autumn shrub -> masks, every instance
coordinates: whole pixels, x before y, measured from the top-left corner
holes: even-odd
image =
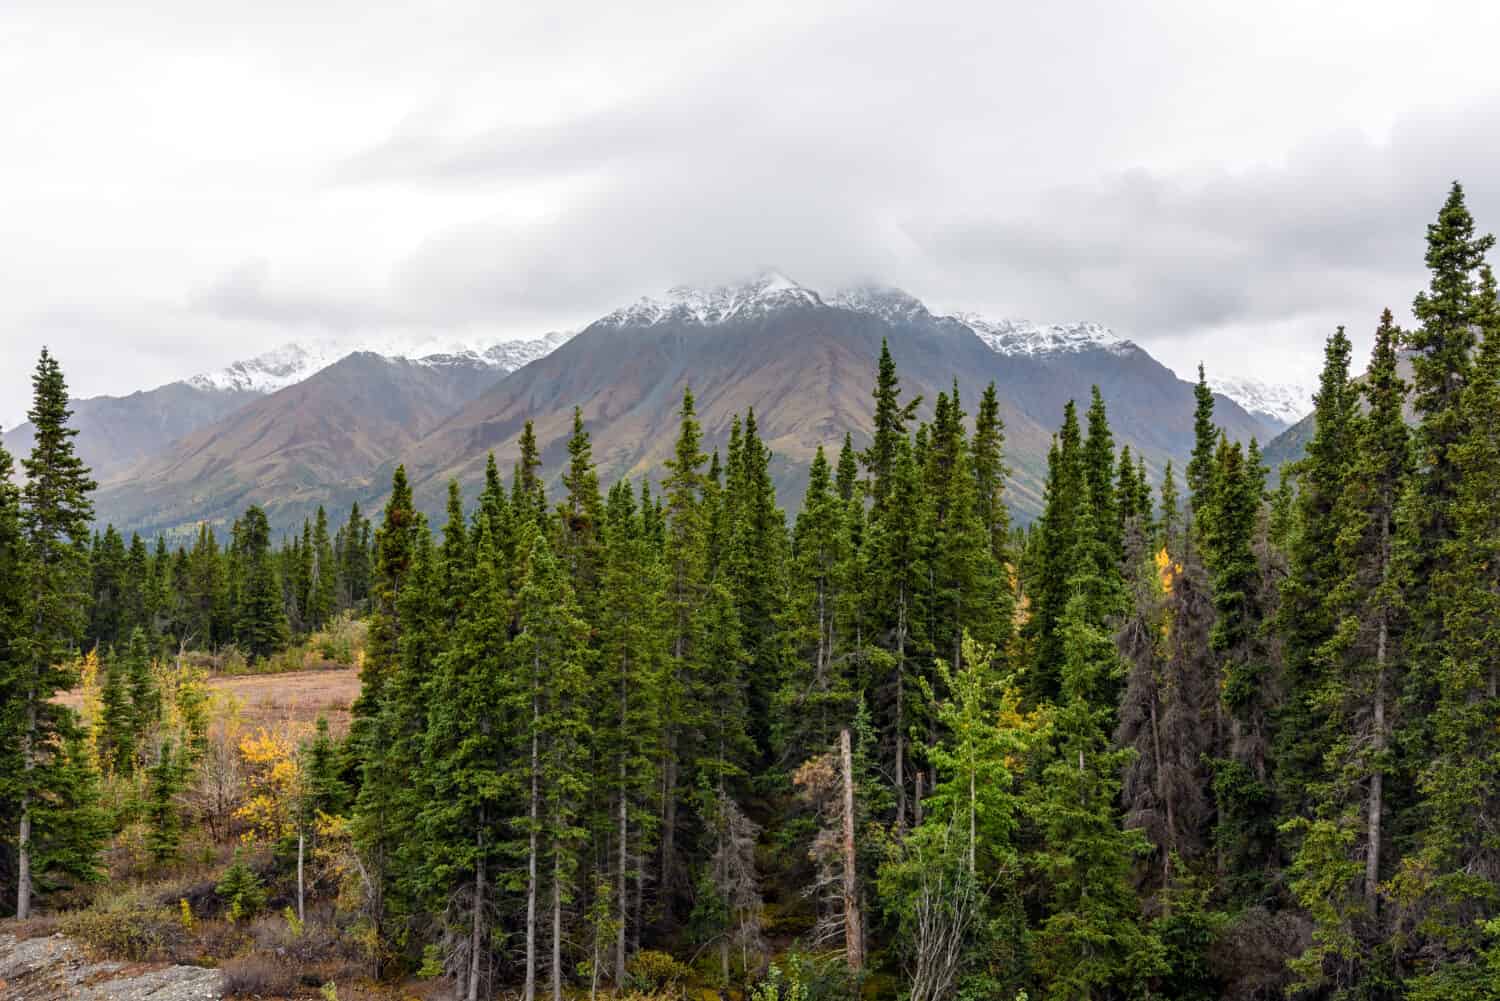
[[[630,989],[635,992],[667,998],[677,998],[683,995],[685,986],[691,975],[691,970],[668,953],[651,950],[642,950],[630,961],[627,970]]]
[[[62,920],[61,927],[64,933],[98,955],[123,961],[142,962],[175,956],[185,937],[178,914],[168,907],[121,907],[106,909],[92,908],[71,913]]]
[[[296,992],[301,985],[299,973],[295,965],[287,962],[278,957],[261,952],[252,952],[226,961],[221,965],[225,993],[229,996],[249,996],[286,995]]]

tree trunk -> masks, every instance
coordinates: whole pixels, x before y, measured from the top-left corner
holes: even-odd
[[[473,894],[473,909],[471,922],[469,968],[467,990],[467,1001],[478,1001],[480,974],[484,896],[483,834],[481,830],[478,840],[481,855],[476,861]]]
[[[1380,863],[1383,802],[1383,762],[1377,760],[1371,770],[1367,809],[1367,839],[1364,889],[1367,902],[1373,908],[1377,905]],[[1376,676],[1373,697],[1373,752],[1377,759],[1383,755],[1387,744],[1385,695],[1389,613],[1383,605],[1380,610],[1376,655]],[[1387,514],[1381,521],[1381,569],[1382,583],[1388,579],[1391,558],[1389,550],[1390,518]]]
[[[304,864],[306,835],[304,830],[299,829],[298,834],[297,859],[297,913],[299,922],[305,922],[305,868]]]
[[[23,921],[29,919],[31,898],[31,828],[32,824],[29,803],[29,796],[23,795],[21,802],[21,814],[17,853],[17,919]]]
[[[969,782],[969,828],[968,865],[971,876],[977,871],[976,857],[977,825],[976,768],[971,756]]]
[[[618,915],[618,927],[616,931],[615,954],[615,983],[617,988],[622,987],[625,981],[626,969],[628,909],[627,877],[628,857],[628,815],[626,785],[627,767],[622,753],[619,771],[618,839],[616,884]]]
[[[904,589],[898,600],[895,725],[895,782],[897,793],[896,827],[899,836],[906,828],[906,793],[904,767],[904,670],[905,616],[906,615]]]
[[[562,1001],[562,967],[561,948],[562,926],[562,871],[560,846],[554,848],[554,860],[552,884],[552,930],[551,953],[551,984],[553,1001]]]
[[[29,693],[26,716],[26,729],[22,739],[23,769],[24,773],[22,794],[20,798],[20,821],[17,846],[17,903],[16,916],[18,920],[25,920],[30,916],[32,889],[31,853],[32,823],[30,785],[30,774],[34,768],[34,742],[37,723],[37,709],[34,691]]]
[[[915,773],[914,810],[914,827],[921,828],[923,821],[923,804],[925,792],[924,783],[924,774],[920,769]]]
[[[1163,874],[1163,886],[1167,885],[1171,878],[1171,858],[1175,843],[1175,820],[1173,803],[1165,794],[1164,760],[1163,756],[1158,715],[1157,692],[1153,691],[1149,698],[1151,736],[1155,761],[1154,787],[1158,800],[1162,802],[1166,816],[1166,844],[1161,846]]]
[[[538,870],[539,778],[539,743],[540,709],[538,695],[533,689],[533,716],[531,742],[531,772],[529,818],[527,903],[525,940],[525,977],[523,995],[525,1001],[534,1001],[536,981],[536,938]],[[540,668],[537,663],[534,684],[538,683]]]
[[[855,837],[854,790],[852,770],[852,753],[850,733],[846,727],[840,734],[840,749],[843,784],[842,836],[843,844],[843,894],[847,962],[851,973],[858,974],[863,968],[863,930],[858,891]]]

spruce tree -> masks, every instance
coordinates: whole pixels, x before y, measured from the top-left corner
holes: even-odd
[[[1343,563],[1334,543],[1343,527],[1336,509],[1350,481],[1358,416],[1358,392],[1349,379],[1350,343],[1341,326],[1326,342],[1325,360],[1315,401],[1315,430],[1304,459],[1298,463],[1295,520],[1290,544],[1288,573],[1281,585],[1278,625],[1285,653],[1287,694],[1281,714],[1282,743],[1278,750],[1283,794],[1294,811],[1305,806],[1302,788],[1323,752],[1328,735],[1320,731],[1320,714],[1315,705],[1325,684],[1320,650],[1332,637],[1335,613],[1328,598],[1343,571]]]
[[[107,647],[118,643],[129,631],[122,632],[125,602],[124,593],[127,570],[127,553],[122,538],[112,525],[107,525],[103,535],[95,534],[90,552],[92,599],[88,636],[95,642]]]
[[[49,860],[32,852],[34,830],[42,844],[63,834],[46,826],[72,822],[57,806],[69,795],[58,783],[88,782],[67,747],[76,726],[72,711],[56,703],[55,696],[73,684],[72,672],[64,666],[87,625],[89,523],[92,517],[91,492],[96,485],[75,452],[65,380],[57,362],[44,347],[33,376],[34,399],[28,417],[34,427],[34,448],[22,464],[27,480],[22,489],[21,523],[25,540],[22,561],[29,623],[13,640],[15,646],[12,709],[20,723],[14,730],[20,752],[19,770],[6,785],[5,798],[17,804],[19,819],[17,846],[17,918],[25,919],[30,912],[34,872],[44,872]],[[77,843],[69,867],[90,870],[89,844]]]
[[[1253,442],[1249,458],[1238,443],[1231,444],[1221,435],[1215,467],[1210,477],[1211,503],[1195,513],[1211,571],[1216,619],[1209,642],[1219,664],[1221,697],[1228,728],[1216,753],[1214,785],[1218,815],[1216,839],[1225,856],[1230,884],[1235,894],[1262,894],[1268,889],[1263,875],[1275,852],[1271,774],[1271,666],[1262,640],[1263,608],[1255,540],[1262,498],[1264,471],[1258,464]]]
[[[1004,500],[1008,470],[1004,463],[1004,423],[999,412],[999,403],[995,385],[991,381],[982,395],[977,413],[971,449],[976,491],[976,512],[990,539],[991,551],[997,564],[1003,567],[1009,560],[1010,519]]]
[[[1083,445],[1083,463],[1095,534],[1099,545],[1098,555],[1107,560],[1107,569],[1117,570],[1124,556],[1120,508],[1116,495],[1114,478],[1116,458],[1104,400],[1096,384],[1091,391],[1091,401],[1087,416],[1087,437]]]
[[[101,658],[103,679],[100,691],[100,708],[96,737],[96,744],[101,767],[118,775],[129,776],[134,768],[136,752],[134,714],[131,707],[126,664],[112,650]]]
[[[513,679],[507,648],[511,615],[507,566],[499,557],[486,523],[476,530],[472,593],[465,597],[464,614],[456,621],[451,646],[438,656],[427,702],[427,724],[421,737],[419,829],[421,848],[411,858],[418,895],[443,916],[449,939],[463,945],[448,951],[446,966],[458,985],[459,997],[478,998],[492,966],[489,911],[499,896],[509,834],[508,821],[516,806],[504,769],[521,751],[514,733],[528,718],[506,700]],[[425,572],[429,550],[418,549],[406,594],[408,598],[432,575]]]
[[[253,504],[245,513],[238,524],[236,551],[240,584],[235,635],[249,657],[265,659],[286,643],[288,627],[283,592],[271,546],[269,524],[264,510]]]
[[[875,400],[874,429],[871,445],[859,456],[868,473],[868,489],[876,510],[882,509],[891,489],[890,480],[894,467],[898,443],[906,437],[906,429],[921,401],[920,396],[905,403],[901,402],[899,377],[887,342],[883,339],[873,396]]]
[[[1419,775],[1423,814],[1420,857],[1432,874],[1428,931],[1438,952],[1450,965],[1461,966],[1480,953],[1485,935],[1476,923],[1500,916],[1500,847],[1485,831],[1500,805],[1500,737],[1493,724],[1500,710],[1500,420],[1500,307],[1491,270],[1482,264],[1471,314],[1484,337],[1459,400],[1463,436],[1445,452],[1453,473],[1453,503],[1443,518],[1454,538],[1433,589],[1436,608],[1442,611],[1443,655],[1434,672],[1436,700],[1430,723],[1433,737],[1432,754]],[[1437,466],[1426,467],[1424,487],[1433,489]],[[1437,444],[1424,423],[1420,438],[1430,450]]]
[[[1025,627],[1032,657],[1024,683],[1027,696],[1035,703],[1056,698],[1061,690],[1062,636],[1058,626],[1071,593],[1068,582],[1079,547],[1081,512],[1090,502],[1075,404],[1071,401],[1065,407],[1063,425],[1049,452],[1044,508],[1039,525],[1038,547],[1035,564],[1030,571],[1031,614]]]
[[[309,553],[310,559],[310,582],[307,609],[307,617],[310,630],[318,630],[327,626],[333,616],[337,601],[337,580],[336,561],[328,530],[327,517],[323,506],[319,505],[316,512]]]
[[[584,425],[581,409],[574,407],[573,430],[568,442],[569,464],[561,479],[566,492],[559,521],[558,557],[567,568],[575,594],[586,612],[592,611],[597,600],[604,521],[603,502],[589,434]]]
[[[792,666],[784,672],[785,681],[777,699],[777,746],[781,760],[799,762],[831,746],[839,723],[848,719],[853,696],[847,673],[844,645],[850,641],[838,630],[849,538],[845,524],[847,505],[837,494],[822,446],[815,451],[802,508],[795,522],[790,587],[792,602],[786,634]]]
[[[1394,551],[1397,513],[1411,472],[1410,434],[1402,416],[1407,390],[1397,371],[1400,334],[1388,309],[1382,315],[1371,362],[1362,389],[1369,411],[1351,419],[1349,469],[1331,517],[1337,528],[1331,565],[1339,575],[1326,597],[1332,628],[1315,661],[1322,679],[1316,689],[1303,694],[1308,710],[1282,723],[1320,748],[1309,772],[1300,777],[1307,808],[1294,811],[1282,828],[1297,846],[1289,868],[1291,891],[1315,921],[1311,945],[1294,964],[1306,987],[1349,991],[1376,979],[1390,935],[1389,914],[1381,914],[1382,882],[1390,874],[1387,778],[1394,778],[1390,749],[1400,707],[1397,694],[1403,689],[1401,581]],[[1279,767],[1295,762],[1307,767],[1310,756],[1286,757]]]
[[[598,720],[596,724],[601,789],[610,789],[612,853],[609,862],[615,911],[615,937],[612,966],[616,985],[624,984],[631,941],[640,942],[642,901],[649,876],[649,860],[661,817],[656,809],[661,787],[664,712],[663,697],[667,652],[666,583],[660,558],[644,527],[628,482],[619,482],[611,489],[607,508],[599,621]]]
[[[871,608],[872,649],[867,656],[869,675],[863,686],[871,695],[885,740],[882,750],[891,763],[888,772],[895,786],[897,830],[903,830],[907,824],[911,782],[909,733],[914,717],[912,702],[916,692],[913,681],[914,655],[912,639],[915,626],[923,618],[919,600],[927,573],[921,526],[921,489],[915,454],[909,439],[898,440],[890,476],[890,492],[882,509],[873,512],[864,540],[866,589],[864,599]]]
[[[146,813],[148,827],[146,846],[152,860],[159,865],[174,860],[180,852],[182,833],[182,818],[175,799],[184,784],[186,769],[181,755],[171,740],[165,740],[160,749],[158,762],[148,770]]]
[[[679,414],[680,428],[673,455],[666,463],[669,473],[664,483],[666,528],[664,556],[667,579],[666,606],[669,615],[670,663],[664,692],[665,740],[662,750],[664,795],[662,804],[660,885],[663,892],[669,893],[683,884],[677,841],[677,812],[681,794],[679,754],[691,712],[687,700],[688,684],[702,644],[700,611],[705,601],[708,583],[708,538],[702,501],[705,479],[702,467],[707,458],[701,449],[701,435],[691,389],[685,389]]]
[[[1033,935],[1032,946],[1050,997],[1086,999],[1100,996],[1107,988],[1128,992],[1144,990],[1152,978],[1166,972],[1160,943],[1141,923],[1140,905],[1130,887],[1133,860],[1150,849],[1140,830],[1123,830],[1114,818],[1122,771],[1131,753],[1112,749],[1106,733],[1114,707],[1098,700],[1119,668],[1113,638],[1095,622],[1096,610],[1089,607],[1088,587],[1080,587],[1065,609],[1060,627],[1064,643],[1060,705],[1052,723],[1056,754],[1033,789],[1029,810],[1043,838],[1032,862],[1047,881],[1046,915]]]
[[[1207,384],[1203,364],[1198,365],[1198,379],[1194,389],[1195,403],[1194,418],[1194,447],[1186,469],[1189,509],[1191,517],[1196,520],[1199,512],[1211,504],[1212,490],[1212,479],[1215,471],[1219,432],[1213,420],[1214,410],[1214,396]]]

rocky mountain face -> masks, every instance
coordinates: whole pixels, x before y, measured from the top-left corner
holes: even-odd
[[[896,289],[865,287],[823,295],[775,273],[714,289],[681,288],[614,310],[575,336],[551,335],[501,359],[469,349],[410,361],[369,352],[348,356],[189,434],[107,483],[98,497],[99,518],[136,531],[185,533],[201,520],[223,524],[253,502],[265,505],[277,529],[293,528],[320,503],[337,513],[354,500],[378,505],[397,462],[405,463],[422,507],[437,513],[451,477],[473,490],[491,450],[508,471],[522,424],[533,419],[549,475],[560,473],[575,404],[588,422],[602,480],[659,474],[674,437],[683,387],[694,389],[708,449],[725,445],[732,417],[753,408],[774,457],[782,506],[796,509],[815,448],[837,449],[847,431],[860,448],[868,441],[873,419],[872,382],[883,339],[891,346],[907,399],[920,394],[927,417],[938,393],[956,390],[969,412],[991,380],[1000,392],[1012,478],[1009,501],[1022,519],[1040,511],[1047,448],[1069,398],[1085,405],[1093,384],[1105,394],[1117,440],[1144,454],[1154,470],[1173,458],[1181,464],[1191,446],[1192,388],[1138,346],[1095,324],[1060,326],[933,315],[918,299]],[[243,363],[214,384],[250,393],[320,363],[289,351]],[[1236,438],[1270,438],[1281,426],[1220,397],[1218,420]],[[531,360],[507,376],[504,366],[525,356]]]

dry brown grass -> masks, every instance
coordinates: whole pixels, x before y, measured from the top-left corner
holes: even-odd
[[[297,671],[274,674],[255,674],[209,677],[206,682],[210,691],[233,697],[241,706],[241,717],[247,724],[271,727],[287,722],[313,723],[319,715],[326,716],[333,731],[338,734],[347,730],[351,706],[359,691],[359,671],[352,666],[332,669]],[[82,691],[75,689],[58,696],[58,702],[76,709],[82,709]]]
[[[326,716],[334,733],[340,733],[347,729],[351,705],[359,692],[359,671],[353,667],[327,670],[299,671],[268,675],[250,675],[212,678],[207,682],[212,691],[234,697],[239,702],[243,719],[249,724],[270,726],[287,721],[312,724],[319,715]]]

